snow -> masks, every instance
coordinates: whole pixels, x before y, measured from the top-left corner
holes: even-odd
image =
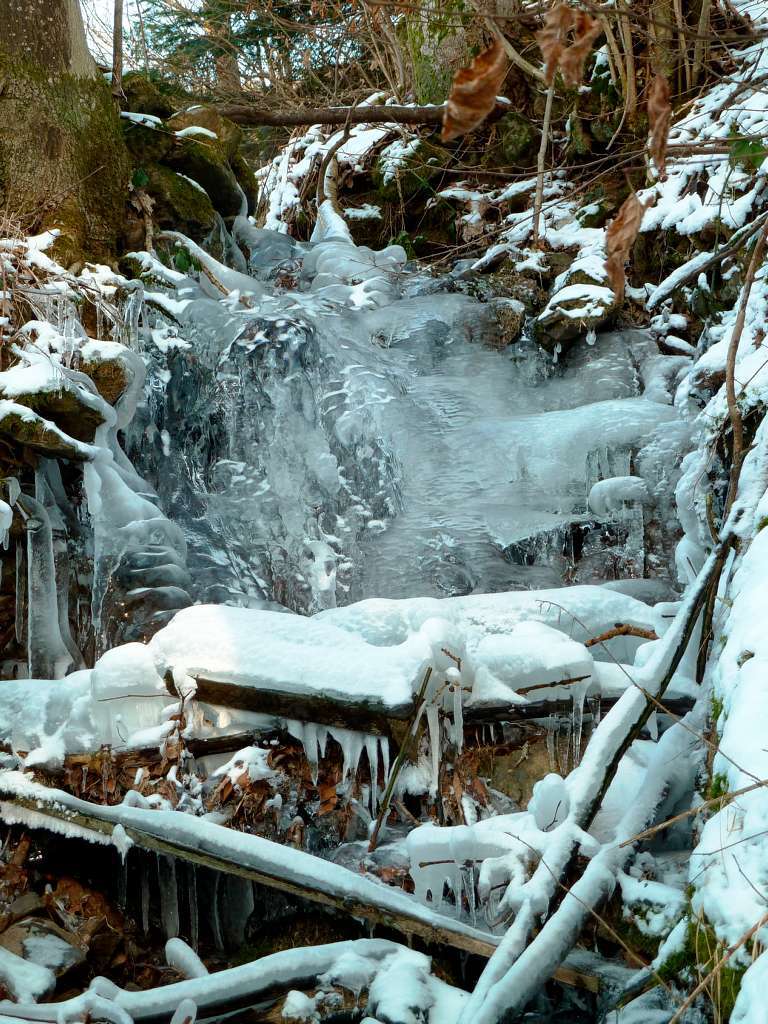
[[[362,638],[318,618],[311,619],[271,612],[218,606],[198,606],[178,612],[171,624],[155,636],[150,645],[157,664],[191,676],[198,674],[227,683],[294,695],[317,693],[338,701],[361,701],[382,710],[397,711],[410,706],[431,650],[424,637],[416,634],[400,644],[386,648],[375,647]]]
[[[183,129],[178,130],[173,133],[178,138],[197,137],[201,137],[216,140],[219,139],[215,132],[198,125],[191,125]]]
[[[35,1002],[52,991],[55,985],[55,977],[50,968],[20,957],[0,946],[0,983],[18,1003]]]
[[[165,949],[166,960],[169,966],[175,970],[185,978],[189,979],[206,977],[209,973],[207,968],[194,950],[182,939],[175,937],[167,941]]]
[[[125,111],[121,111],[120,116],[124,119],[131,121],[133,123],[152,128],[161,127],[163,123],[161,118],[155,116],[147,113],[142,113]]]

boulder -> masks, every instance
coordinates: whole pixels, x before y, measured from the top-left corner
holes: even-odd
[[[529,120],[519,113],[511,112],[499,119],[495,126],[496,142],[484,162],[506,165],[529,165],[535,161],[540,142],[540,133]]]
[[[170,97],[162,93],[156,84],[147,76],[137,72],[127,72],[122,79],[122,85],[125,101],[123,105],[126,110],[147,113],[161,118],[165,118],[171,115],[176,107]]]
[[[526,319],[526,310],[522,302],[512,298],[497,298],[491,301],[498,324],[498,333],[494,347],[502,349],[520,339]]]
[[[203,136],[191,136],[175,137],[173,149],[166,159],[168,166],[197,182],[206,192],[215,210],[225,217],[232,217],[239,214],[242,202],[241,189],[236,176],[229,163],[223,147],[217,140]]]
[[[173,132],[180,132],[192,128],[199,127],[214,135],[223,155],[226,159],[231,160],[236,156],[242,143],[243,135],[242,131],[238,125],[226,118],[221,116],[215,108],[203,105],[196,105],[171,116],[167,123],[168,129]]]
[[[76,368],[87,375],[93,382],[102,398],[114,407],[129,390],[140,389],[144,379],[145,371],[142,360],[135,352],[116,342],[89,341],[76,351]]]
[[[533,330],[537,342],[546,350],[553,353],[559,351],[568,343],[583,335],[588,334],[606,326],[616,312],[618,304],[613,290],[608,286],[604,266],[604,257],[601,253],[587,252],[580,255],[555,281],[552,292],[544,309],[534,321]]]
[[[5,390],[4,379],[8,374],[0,374],[0,405],[4,406],[10,404],[1,400],[8,398],[19,407],[24,407],[36,413],[42,420],[58,427],[66,434],[78,441],[89,443],[93,441],[97,428],[105,422],[102,403],[89,393],[64,378],[57,387],[43,388],[21,392],[16,388]]]
[[[59,458],[77,461],[87,461],[91,454],[84,446],[61,430],[54,424],[21,405],[7,401],[0,401],[0,435],[16,444],[27,447],[49,458]]]
[[[143,121],[122,117],[121,122],[123,134],[134,168],[146,170],[150,165],[162,160],[168,155],[173,147],[173,137],[168,131],[163,123],[156,124],[150,120]]]
[[[161,229],[177,230],[196,241],[201,241],[208,235],[215,223],[215,210],[211,199],[202,184],[181,172],[162,165],[156,165],[148,169],[148,180],[145,186],[146,192],[154,199],[153,218],[155,225]]]
[[[433,190],[428,186],[431,180],[442,173],[443,169],[451,164],[452,154],[447,150],[426,139],[417,138],[406,143],[398,140],[385,147],[380,154],[373,168],[373,178],[379,198],[386,202],[394,202],[413,197],[424,189],[432,196]]]

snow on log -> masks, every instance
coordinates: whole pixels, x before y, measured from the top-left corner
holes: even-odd
[[[355,992],[371,988],[380,974],[386,976],[390,987],[413,994],[417,979],[428,1007],[441,998],[441,1004],[453,1011],[441,1018],[441,1024],[454,1024],[467,996],[462,990],[451,988],[430,975],[430,958],[386,939],[358,939],[338,942],[320,946],[284,950],[251,962],[215,973],[144,991],[131,991],[104,984],[104,979],[96,979],[84,994],[58,1003],[20,1006],[9,1002],[0,1002],[0,1014],[32,1021],[51,1022],[94,1018],[113,1021],[168,1021],[180,1002],[190,1000],[198,1009],[198,1020],[201,1024],[253,1006],[257,1003],[272,1005],[293,989],[339,986]]]
[[[135,845],[227,873],[241,876],[267,886],[390,927],[406,935],[417,935],[426,942],[447,945],[486,957],[491,955],[499,939],[463,923],[435,913],[402,891],[360,875],[344,867],[320,859],[308,853],[178,812],[149,810],[123,805],[107,807],[82,801],[61,790],[41,786],[19,772],[0,772],[0,818],[8,824],[17,823],[107,843],[118,824]]]

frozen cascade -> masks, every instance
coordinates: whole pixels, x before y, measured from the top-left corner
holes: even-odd
[[[148,370],[137,410],[101,431],[99,455],[84,467],[95,546],[94,625],[112,585],[121,584],[128,600],[146,603],[147,589],[176,603],[152,605],[152,629],[164,623],[186,600],[315,613],[368,597],[448,596],[562,585],[564,577],[584,583],[644,571],[644,503],[672,494],[675,468],[665,463],[658,437],[676,416],[669,396],[644,397],[643,361],[656,347],[644,332],[608,334],[554,366],[528,342],[499,352],[494,300],[482,302],[467,292],[458,276],[432,277],[407,263],[396,245],[379,254],[337,239],[306,245],[251,228],[242,237],[251,246],[249,304],[212,294],[205,281],[169,269],[142,253],[147,279],[132,290],[118,338],[141,352]],[[432,836],[415,829],[409,838],[417,896],[474,922],[476,870],[469,827],[442,856]],[[390,770],[387,741],[350,730],[290,720],[285,727],[303,745],[314,782],[330,737],[343,753],[343,784],[354,775],[365,750],[371,778],[368,810],[374,815]],[[460,650],[434,673],[442,695],[426,704],[431,794],[437,796],[443,740],[461,752],[464,739]],[[195,946],[198,899],[206,906],[217,947],[243,932],[253,902],[219,878],[200,892],[186,875]],[[551,718],[547,738],[551,771],[564,776],[580,756],[586,690],[572,690],[573,713]],[[168,938],[180,932],[176,864],[158,858],[162,921]],[[453,650],[454,636],[435,635],[434,652]],[[149,920],[149,886],[142,880],[142,919]],[[46,601],[57,598],[52,554]],[[644,485],[620,490],[610,483],[637,479]],[[595,507],[589,499],[602,493],[618,499]],[[33,549],[29,540],[30,605],[33,591]],[[243,267],[230,273],[242,295]],[[71,657],[66,637],[60,637],[61,657]],[[114,641],[101,632],[99,651]],[[26,552],[17,544],[16,560],[21,567]],[[452,894],[452,907],[444,908],[446,887]],[[53,498],[53,482],[40,489]]]
[[[642,576],[643,551],[642,508],[631,505],[618,511],[604,528],[615,536],[608,551],[584,557],[585,547],[599,547],[600,520],[586,503],[594,482],[628,474],[636,456],[675,415],[670,396],[643,397],[642,362],[655,348],[650,336],[640,331],[603,335],[595,348],[573,351],[566,364],[553,367],[538,350],[524,342],[501,353],[489,347],[498,337],[494,300],[479,302],[454,276],[433,277],[405,263],[396,245],[380,254],[333,238],[309,246],[260,231],[248,260],[263,292],[248,307],[209,297],[195,280],[141,257],[175,300],[172,318],[146,306],[140,337],[149,370],[144,402],[126,433],[128,454],[156,490],[163,511],[184,530],[196,600],[257,606],[268,600],[309,613],[368,597],[440,596],[559,585],[571,565],[579,561],[579,581],[610,578],[624,567],[612,564],[618,552]],[[649,491],[674,467],[648,464]]]

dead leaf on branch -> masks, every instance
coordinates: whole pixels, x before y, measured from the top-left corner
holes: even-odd
[[[633,191],[623,204],[615,218],[611,222],[606,231],[606,257],[605,268],[609,284],[618,300],[623,299],[626,278],[625,265],[638,234],[647,205],[642,203]]]
[[[559,67],[566,85],[577,86],[583,78],[584,65],[594,42],[602,30],[600,23],[585,12],[560,3],[551,9],[546,16],[543,27],[536,35],[545,64],[545,81],[550,85]]]
[[[656,74],[649,88],[647,107],[650,134],[649,143],[650,153],[662,181],[666,179],[666,154],[671,117],[670,88],[666,78],[660,74]]]
[[[497,97],[507,73],[509,64],[500,40],[496,39],[489,48],[478,55],[469,67],[460,69],[455,75],[443,117],[442,142],[450,141],[469,132],[480,125],[494,109]]]

